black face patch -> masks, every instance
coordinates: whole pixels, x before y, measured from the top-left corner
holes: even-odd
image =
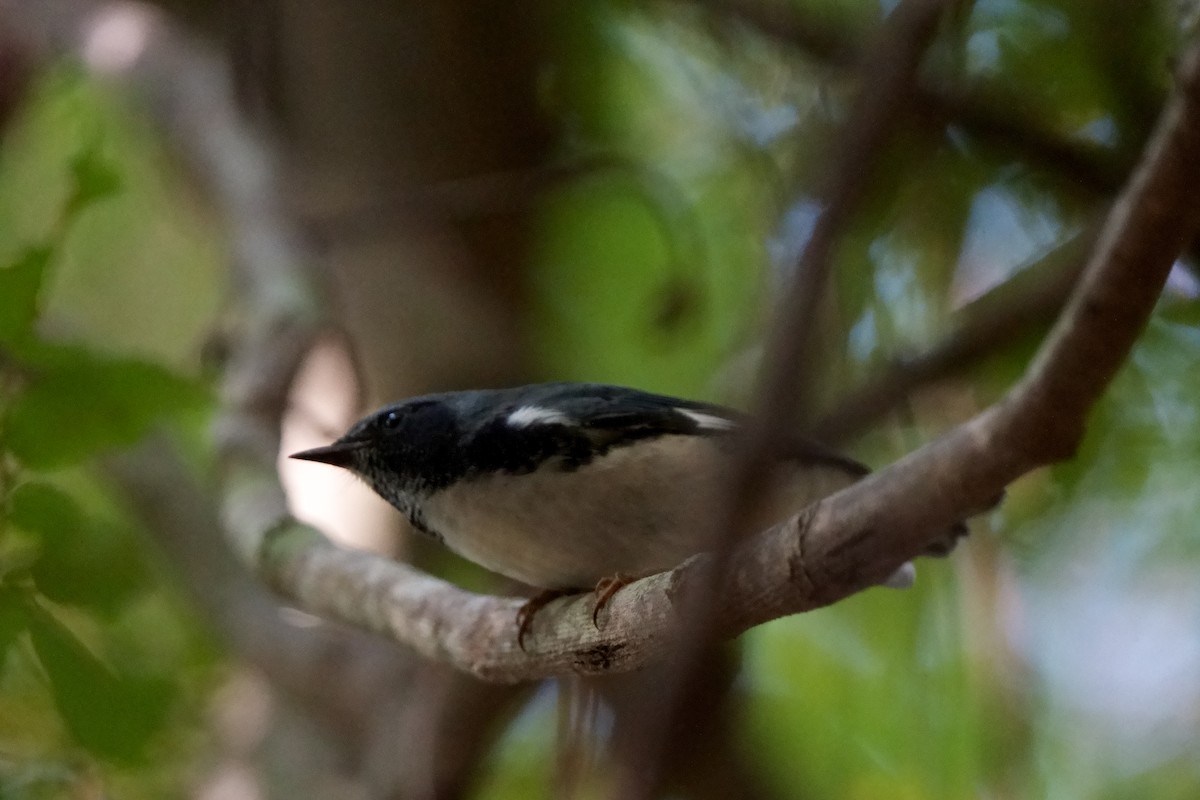
[[[454,410],[441,402],[421,399],[385,409],[359,423],[352,434],[370,442],[369,452],[362,469],[364,476],[380,494],[402,510],[401,500],[408,496],[435,490],[449,484],[464,474],[466,470],[459,444],[460,430]]]

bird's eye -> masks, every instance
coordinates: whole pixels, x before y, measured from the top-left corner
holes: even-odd
[[[398,411],[390,411],[383,417],[383,427],[390,430],[398,428],[402,417]]]

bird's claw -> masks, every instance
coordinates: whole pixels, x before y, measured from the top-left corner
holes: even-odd
[[[598,581],[593,591],[596,598],[592,617],[594,626],[599,629],[598,616],[600,612],[620,589],[632,583],[635,579],[620,573],[607,577]]]
[[[526,652],[524,640],[532,625],[534,615],[552,601],[573,593],[571,590],[557,589],[550,589],[541,591],[521,606],[517,613],[516,621],[518,630],[517,635],[518,644],[522,652]]]

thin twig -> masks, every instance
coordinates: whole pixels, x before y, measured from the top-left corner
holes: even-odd
[[[1077,236],[1026,268],[1012,280],[991,291],[958,312],[951,332],[933,348],[915,357],[896,359],[867,383],[839,400],[811,426],[817,438],[827,445],[838,445],[864,430],[907,398],[918,388],[946,378],[980,362],[983,358],[1029,335],[1040,327],[1049,327],[1062,309],[1081,275],[1089,248],[1094,245],[1096,234],[1092,231]]]

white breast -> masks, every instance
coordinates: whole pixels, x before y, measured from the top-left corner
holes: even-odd
[[[617,574],[638,577],[669,569],[702,549],[722,503],[729,458],[710,438],[669,434],[654,440],[615,449],[572,472],[551,464],[525,475],[498,474],[466,481],[435,493],[421,504],[426,522],[454,551],[489,569],[540,588],[591,588],[602,578]],[[778,478],[781,486],[753,526],[757,530],[852,482],[855,478],[836,468],[826,467],[790,467]]]

